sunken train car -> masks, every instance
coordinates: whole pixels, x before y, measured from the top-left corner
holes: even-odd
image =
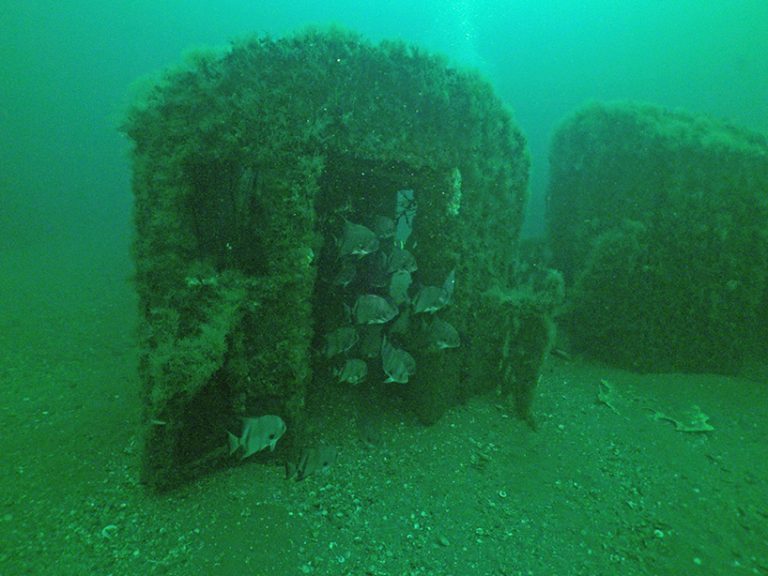
[[[265,434],[283,434],[279,422],[270,433],[252,417],[277,416],[288,428],[275,454],[301,444],[309,391],[326,385],[330,373],[347,385],[388,381],[397,385],[423,423],[433,422],[456,401],[499,384],[499,352],[517,345],[490,323],[512,310],[515,254],[524,211],[529,164],[525,140],[487,83],[473,73],[456,70],[441,59],[398,42],[368,43],[355,34],[334,30],[311,31],[279,40],[254,38],[234,44],[229,50],[198,55],[163,77],[130,110],[123,128],[134,143],[135,255],[142,343],[141,368],[146,425],[142,478],[161,489],[217,465],[231,453],[276,446]],[[527,370],[522,388],[530,390],[536,377]]]
[[[764,135],[708,117],[637,103],[590,104],[567,119],[555,134],[552,146],[548,216],[554,263],[570,284],[568,312],[560,318],[576,351],[627,369],[652,372],[682,371],[736,374],[749,362],[760,361],[766,347],[766,287],[768,283],[768,142]]]

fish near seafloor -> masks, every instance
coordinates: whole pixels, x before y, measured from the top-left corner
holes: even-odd
[[[303,450],[297,462],[286,462],[286,478],[289,479],[295,478],[298,482],[313,474],[318,473],[328,474],[330,468],[336,461],[338,457],[338,449],[334,446],[318,446],[309,448]]]
[[[376,252],[379,248],[379,239],[375,233],[365,226],[347,221],[345,221],[344,230],[339,246],[339,257],[352,256],[361,257]]]
[[[394,347],[385,336],[382,341],[382,367],[387,376],[385,382],[407,383],[416,370],[416,361],[407,351]]]
[[[278,415],[266,415],[258,417],[246,417],[242,418],[243,425],[241,434],[239,438],[227,430],[229,445],[229,454],[232,455],[242,448],[243,452],[239,459],[242,460],[268,447],[273,451],[278,441],[287,430],[285,423]]]

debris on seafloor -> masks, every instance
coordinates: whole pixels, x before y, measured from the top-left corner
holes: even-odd
[[[597,401],[603,404],[612,410],[615,414],[619,415],[620,413],[615,404],[618,400],[618,396],[612,384],[605,379],[601,379],[598,385],[597,397]]]
[[[680,419],[675,418],[652,408],[647,409],[652,413],[651,418],[658,421],[664,420],[672,423],[675,427],[675,431],[690,433],[704,433],[716,430],[709,422],[709,416],[702,412],[698,405],[694,405],[681,415]]]

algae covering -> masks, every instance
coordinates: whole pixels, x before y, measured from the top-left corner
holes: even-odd
[[[472,361],[477,363],[473,370],[479,374],[497,374],[494,385],[501,396],[511,401],[516,416],[527,423],[533,430],[538,429],[532,407],[542,368],[554,341],[556,328],[552,316],[562,306],[564,295],[564,282],[560,273],[553,270],[547,270],[542,273],[527,275],[525,281],[511,289],[502,290],[497,286],[483,293],[477,311],[477,317],[485,329],[478,337],[480,344]]]
[[[561,269],[572,288],[569,314],[564,318],[576,347],[603,360],[634,369],[661,371],[672,370],[736,373],[752,343],[760,318],[764,321],[768,235],[768,144],[764,136],[706,118],[644,105],[591,105],[568,119],[555,134],[551,154],[551,180],[548,202],[549,228],[556,268]]]
[[[423,421],[432,422],[455,401],[495,385],[498,363],[490,374],[478,359],[487,356],[483,311],[494,313],[481,295],[490,289],[505,290],[514,282],[514,262],[525,202],[529,162],[524,138],[487,83],[475,74],[454,69],[441,59],[395,41],[372,45],[356,35],[340,30],[309,31],[286,39],[249,38],[222,52],[198,55],[182,67],[166,74],[129,112],[124,129],[134,143],[135,257],[141,312],[143,356],[140,364],[147,427],[143,472],[145,482],[162,488],[228,461],[225,430],[237,434],[238,416],[279,415],[288,431],[277,446],[276,456],[302,446],[307,394],[331,385],[381,385],[384,393],[406,395]],[[382,316],[385,342],[369,358],[357,349],[371,334],[340,339],[350,327],[361,333]],[[353,343],[339,356],[321,353],[324,335],[341,329],[335,342]],[[436,300],[420,299],[424,309],[415,314],[413,300],[424,287],[435,288]],[[430,343],[428,327],[436,325],[445,333],[444,341]],[[391,265],[405,248],[414,264]],[[404,370],[405,349],[415,362],[415,370]],[[370,296],[384,296],[392,311]],[[346,382],[334,382],[334,369]],[[266,450],[253,458],[270,457]]]

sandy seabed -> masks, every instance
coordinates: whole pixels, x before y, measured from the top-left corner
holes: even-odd
[[[135,339],[135,301],[126,260],[92,254],[82,263],[75,254],[0,253],[3,275],[0,291],[0,575],[302,575],[630,575],[700,574],[710,576],[768,573],[768,382],[708,375],[659,374],[639,375],[589,363],[552,358],[544,371],[535,408],[539,427],[535,433],[511,416],[503,400],[490,394],[454,408],[432,428],[421,427],[403,404],[393,398],[377,426],[380,442],[373,445],[361,441],[354,403],[344,403],[345,389],[334,388],[314,425],[318,441],[339,446],[339,459],[328,475],[314,475],[301,482],[286,481],[283,468],[273,461],[245,461],[165,495],[154,494],[138,483],[140,406]],[[712,432],[683,432],[659,413],[683,422],[695,406],[709,417]]]

